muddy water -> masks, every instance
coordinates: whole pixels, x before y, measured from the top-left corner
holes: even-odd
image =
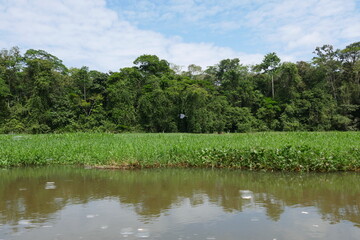
[[[63,167],[65,168],[28,168],[5,170],[0,170],[0,239],[29,239],[33,240],[66,239],[164,239],[168,240],[203,239],[278,239],[360,239],[360,174],[353,173],[329,174],[296,174],[247,172],[220,170],[152,170],[130,171],[112,171]]]

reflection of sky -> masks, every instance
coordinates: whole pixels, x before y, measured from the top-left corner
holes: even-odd
[[[20,231],[11,233],[11,238],[7,235],[10,226],[0,226],[0,239],[78,239],[125,239],[121,233],[121,229],[130,227],[136,232],[138,228],[149,229],[151,239],[262,239],[345,239],[360,239],[360,228],[354,228],[352,223],[344,221],[334,225],[322,220],[315,207],[299,208],[285,207],[281,217],[277,222],[266,216],[266,209],[256,204],[249,204],[241,211],[226,212],[221,206],[210,202],[206,194],[197,194],[196,199],[197,205],[188,198],[181,199],[169,209],[161,213],[157,218],[145,219],[135,212],[135,207],[121,203],[115,198],[107,198],[100,200],[95,200],[85,204],[69,204],[60,211],[48,222],[33,225],[23,220],[19,227]],[[137,239],[134,235],[128,235],[126,239]],[[239,202],[246,200],[239,198]]]
[[[293,240],[311,239],[360,239],[360,228],[352,228],[353,224],[347,221],[343,221],[337,224],[331,224],[330,222],[322,220],[320,215],[317,213],[317,209],[313,207],[303,208],[292,208],[286,207],[281,219],[277,225],[274,225],[274,229],[281,238],[282,239],[295,239]]]

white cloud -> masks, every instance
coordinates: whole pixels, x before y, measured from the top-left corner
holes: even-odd
[[[234,51],[229,48],[222,47],[218,47],[211,44],[206,43],[194,44],[183,43],[180,43],[169,46],[169,54],[170,52],[169,60],[182,66],[186,66],[189,65],[187,60],[190,56],[194,64],[202,66],[210,66],[209,59],[213,61],[212,65],[217,63],[221,60],[227,58],[239,58],[242,64],[252,64],[259,63],[264,56],[260,54],[252,54],[238,53]],[[181,61],[175,62],[176,59],[180,59]]]
[[[124,17],[133,21],[140,18],[142,27],[148,22],[154,25],[166,25],[165,20],[171,22],[170,26],[178,27],[180,32],[189,32],[193,31],[202,32],[203,39],[208,35],[217,35],[217,39],[225,39],[228,43],[232,41],[232,46],[242,51],[258,53],[260,47],[263,54],[274,51],[284,55],[289,55],[298,60],[309,57],[317,45],[321,46],[325,44],[331,44],[340,49],[351,42],[358,41],[360,37],[360,16],[358,0],[301,0],[211,0],[206,1],[186,0],[159,0],[150,7],[140,8],[136,7],[140,1],[144,5],[148,6],[154,1],[148,0],[134,0],[130,7],[142,16],[138,17],[135,13],[131,16],[125,14]],[[259,46],[251,49],[244,49],[240,46],[235,45],[236,38],[242,39],[242,42],[252,43],[246,45]]]
[[[64,60],[66,65],[78,67],[85,65],[102,71],[117,70],[122,67],[131,66],[134,59],[143,54],[155,54],[175,64],[185,66],[193,63],[204,67],[218,63],[221,59],[238,57],[245,64],[259,63],[266,53],[275,51],[285,61],[295,61],[311,54],[316,46],[331,44],[340,48],[360,39],[360,16],[356,0],[341,1],[337,0],[240,0],[211,0],[207,1],[187,0],[160,0],[156,1],[144,0],[135,0],[118,6],[117,11],[108,8],[109,2],[118,2],[113,0],[54,0],[50,1],[36,0],[0,0],[0,48],[9,48],[16,45],[25,50],[29,48],[43,49]],[[202,40],[196,42],[169,34],[148,30],[138,22],[158,24],[170,27],[175,23],[190,35],[193,31],[202,32]],[[211,35],[217,35],[219,43],[224,39],[232,46],[220,46],[212,42]],[[237,39],[248,43],[249,48],[243,49]]]
[[[31,1],[19,0],[12,1],[0,1],[0,31],[5,32],[0,39],[2,43],[7,42],[1,46],[8,48],[17,45],[23,49],[32,48],[45,50],[64,60],[66,65],[78,67],[85,65],[102,71],[113,70],[132,65],[132,61],[137,57],[143,54],[154,54],[176,64],[185,66],[194,63],[204,67],[215,64],[221,59],[238,57],[244,55],[229,48],[216,46],[210,43],[188,43],[183,41],[178,37],[168,38],[158,32],[142,30],[126,21],[120,19],[117,13],[107,8],[104,0],[79,0],[47,1],[35,0]],[[262,58],[257,55],[245,55],[243,62],[247,64]]]
[[[340,0],[304,0],[300,1],[296,0],[277,0],[267,2],[261,5],[256,11],[252,11],[247,15],[248,23],[248,27],[255,29],[256,27],[258,33],[260,32],[276,47],[284,52],[290,53],[301,50],[305,53],[311,52],[316,46],[320,46],[324,44],[343,45],[344,42],[355,41],[360,38],[360,16],[359,11],[356,7],[356,0],[338,1]]]

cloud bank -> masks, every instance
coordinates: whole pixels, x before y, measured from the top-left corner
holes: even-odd
[[[275,0],[271,1],[257,0],[200,1],[192,0],[161,0],[157,1],[141,0],[124,0],[120,1],[108,0],[54,0],[50,1],[36,0],[0,0],[0,48],[8,48],[18,46],[24,51],[30,48],[46,50],[63,60],[66,65],[75,67],[88,66],[92,69],[103,71],[116,71],[120,68],[130,66],[137,57],[143,54],[154,54],[175,64],[186,67],[190,64],[196,64],[204,67],[216,64],[222,59],[239,57],[243,64],[259,63],[266,53],[276,51],[283,60],[291,61],[298,60],[311,53],[315,47],[325,44],[332,44],[336,47],[343,47],[360,38],[360,20],[359,7],[356,0],[339,1],[335,0]],[[171,32],[162,31],[151,26],[172,28]],[[201,40],[189,38],[196,34]],[[224,39],[233,39],[233,42],[225,43]],[[241,41],[249,43],[242,48]]]
[[[77,67],[85,65],[93,69],[104,71],[110,70],[115,71],[122,67],[131,66],[133,61],[142,54],[155,54],[177,65],[186,66],[193,63],[206,67],[215,64],[220,60],[226,58],[242,57],[244,63],[252,63],[261,59],[261,55],[248,55],[237,52],[227,47],[220,47],[210,43],[188,43],[177,37],[167,37],[157,32],[140,29],[129,22],[119,18],[118,13],[106,7],[106,2],[102,0],[77,0],[49,1],[35,0],[31,1],[21,0],[14,0],[10,1],[1,1],[0,12],[0,48],[9,48],[16,45],[25,50],[29,48],[42,49],[55,55],[64,61],[66,65]]]

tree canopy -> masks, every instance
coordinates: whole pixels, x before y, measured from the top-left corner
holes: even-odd
[[[335,49],[330,44],[315,48],[313,61],[309,62],[282,62],[275,52],[266,54],[262,62],[253,66],[244,66],[238,58],[221,60],[218,64],[203,69],[195,64],[188,65],[187,71],[181,71],[179,67],[154,55],[143,55],[134,60],[134,66],[122,68],[115,72],[104,73],[92,70],[85,66],[80,68],[69,68],[57,57],[43,50],[28,49],[23,56],[17,47],[0,50],[0,133],[39,133],[85,131],[97,131],[120,132],[127,131],[207,133],[222,132],[279,131],[360,130],[360,42],[355,42],[342,49]]]

